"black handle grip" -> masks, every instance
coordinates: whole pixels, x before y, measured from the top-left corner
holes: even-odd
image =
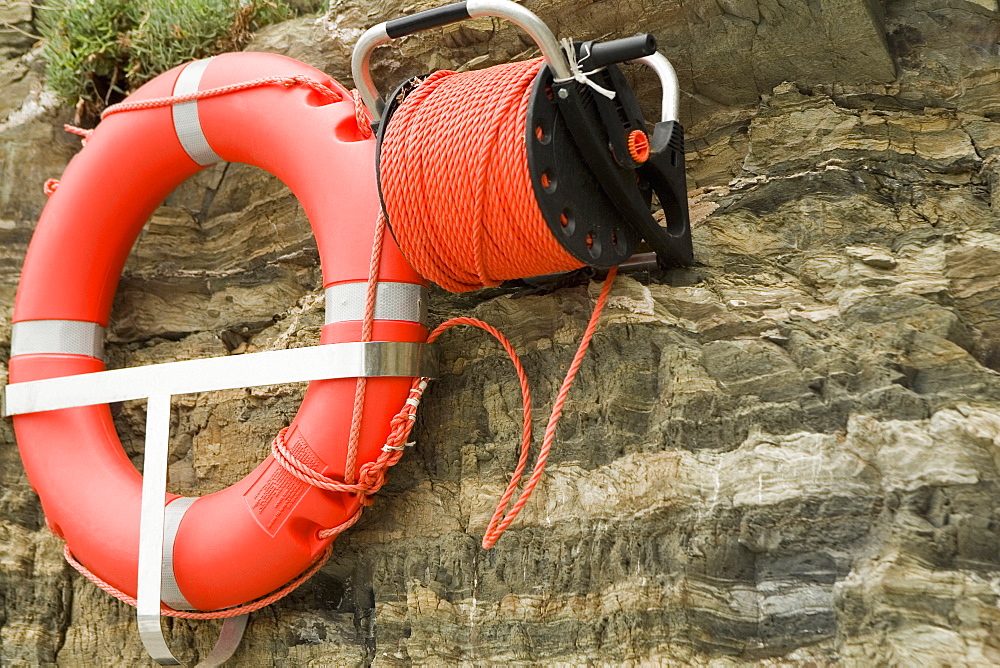
[[[470,18],[466,2],[462,1],[423,11],[386,22],[386,34],[391,38],[395,38],[429,29],[446,25]]]
[[[630,37],[614,40],[607,42],[591,42],[584,46],[580,60],[581,67],[585,70],[597,69],[613,63],[620,63],[651,55],[656,52],[657,44],[655,37],[651,34],[641,34]],[[589,44],[589,56],[587,47]]]

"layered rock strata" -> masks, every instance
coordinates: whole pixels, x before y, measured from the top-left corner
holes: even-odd
[[[475,331],[456,331],[443,338],[443,370],[420,412],[415,447],[391,473],[390,482],[319,574],[289,598],[254,615],[233,665],[410,665],[536,663],[619,665],[995,665],[1000,663],[1000,61],[997,0],[840,0],[834,1],[609,4],[533,3],[560,34],[594,38],[653,30],[682,77],[696,267],[621,276],[567,406],[546,476],[527,509],[491,552],[478,544],[515,460],[521,416],[516,380],[502,351]],[[316,344],[323,317],[322,285],[308,224],[291,193],[260,170],[222,164],[185,183],[156,213],[134,249],[116,298],[108,351],[113,367]],[[66,566],[21,468],[9,421],[0,424],[0,665],[146,665],[131,609],[109,598]],[[58,175],[79,144],[60,127],[72,115],[42,94],[36,56],[15,43],[0,69],[0,353],[9,351],[9,321],[21,259],[44,200],[42,181]],[[223,488],[251,470],[266,455],[270,438],[294,416],[303,387],[262,387],[175,399],[170,490],[196,495]],[[590,312],[598,285],[573,285],[549,293],[512,288],[459,296],[433,292],[432,319],[468,313],[499,326],[521,351],[535,390],[539,429]],[[386,88],[405,75],[441,67],[476,66],[531,53],[524,37],[487,19],[379,50],[374,72]],[[346,80],[349,48],[365,26],[405,11],[401,3],[359,4],[347,0],[322,17],[299,19],[264,31],[251,48],[289,53]],[[214,638],[213,623],[171,622],[171,643],[187,661],[204,656]],[[145,410],[126,403],[115,417],[127,454],[140,464]],[[656,86],[638,71],[637,84],[654,114]]]

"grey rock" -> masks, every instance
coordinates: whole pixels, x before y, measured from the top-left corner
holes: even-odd
[[[503,350],[474,330],[452,330],[442,338],[442,372],[420,410],[416,441],[358,525],[337,540],[333,559],[301,589],[253,618],[233,665],[473,665],[498,663],[628,665],[996,665],[1000,568],[1000,140],[996,2],[842,1],[834,3],[530,4],[564,35],[601,38],[650,29],[678,67],[683,93],[697,267],[619,277],[564,414],[545,477],[527,508],[491,552],[478,545],[517,457],[520,417],[517,384]],[[242,165],[219,165],[182,185],[153,216],[129,259],[114,306],[108,360],[122,366],[315,344],[323,321],[321,279],[309,226],[293,197],[276,179]],[[130,610],[70,571],[21,470],[10,424],[0,424],[0,665],[147,665]],[[9,349],[9,320],[21,260],[44,200],[40,184],[60,172],[79,144],[60,130],[70,111],[50,108],[37,89],[33,63],[11,58],[0,64],[0,81],[31,80],[1,99],[0,194],[0,349]],[[177,397],[170,469],[172,492],[202,495],[236,482],[266,456],[271,437],[294,416],[304,388],[292,385]],[[569,285],[544,295],[503,288],[462,296],[432,291],[432,320],[468,314],[494,323],[513,340],[532,379],[537,419],[543,422],[589,316],[599,286]],[[372,65],[384,91],[406,76],[442,67],[476,67],[532,53],[524,37],[490,20],[479,20],[380,48]],[[346,80],[350,48],[364,26],[428,6],[342,1],[325,16],[300,18],[262,31],[250,48],[289,53]],[[171,624],[172,645],[190,663],[206,655],[216,626],[178,621]],[[116,409],[116,423],[128,456],[141,461],[145,409],[128,402]],[[639,74],[643,101],[655,109],[656,87]]]

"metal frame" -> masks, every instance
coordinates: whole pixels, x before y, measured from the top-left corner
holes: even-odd
[[[491,16],[505,19],[521,28],[535,41],[557,78],[564,79],[572,77],[571,70],[557,39],[545,23],[531,11],[509,0],[469,0],[465,3],[469,18]],[[387,21],[369,28],[359,39],[352,54],[352,76],[363,100],[377,123],[381,117],[385,104],[371,77],[370,68],[370,57],[374,48],[391,40],[386,28]]]
[[[436,372],[434,359],[428,345],[417,343],[377,341],[368,343],[354,342],[322,345],[241,355],[181,361],[69,376],[7,385],[3,392],[2,412],[4,417],[22,414],[147,398],[154,394],[171,395],[335,378],[392,376],[433,376]]]
[[[163,636],[160,610],[163,597],[164,522],[171,395],[234,388],[338,378],[367,377],[433,377],[437,372],[432,346],[420,343],[377,341],[330,344],[226,357],[182,361],[10,384],[4,387],[2,413],[7,416],[102,404],[133,399],[147,399],[144,469],[141,497],[137,595],[137,622],[141,639],[149,655],[160,665],[178,665]],[[245,615],[227,619],[212,653],[198,666],[218,666],[230,657],[238,645],[247,620]]]
[[[661,114],[661,122],[674,121],[678,120],[679,112],[679,86],[675,70],[667,58],[659,52],[635,60],[652,68],[660,79],[662,91]]]

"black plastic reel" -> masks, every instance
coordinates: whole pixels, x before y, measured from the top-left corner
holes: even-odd
[[[526,128],[527,156],[532,185],[539,208],[552,234],[568,253],[587,265],[605,269],[619,265],[634,253],[641,239],[621,209],[609,198],[597,177],[590,168],[561,113],[552,88],[553,77],[549,68],[543,67],[535,80],[529,103]],[[604,71],[589,76],[596,82],[617,92],[614,105],[639,107],[631,89],[617,67],[609,64]],[[593,98],[587,98],[589,113],[599,117]],[[627,118],[636,114],[621,114],[616,124],[628,123]],[[649,206],[652,193],[647,187],[644,192],[645,204]],[[633,123],[624,134],[634,129],[646,130],[642,125]]]

